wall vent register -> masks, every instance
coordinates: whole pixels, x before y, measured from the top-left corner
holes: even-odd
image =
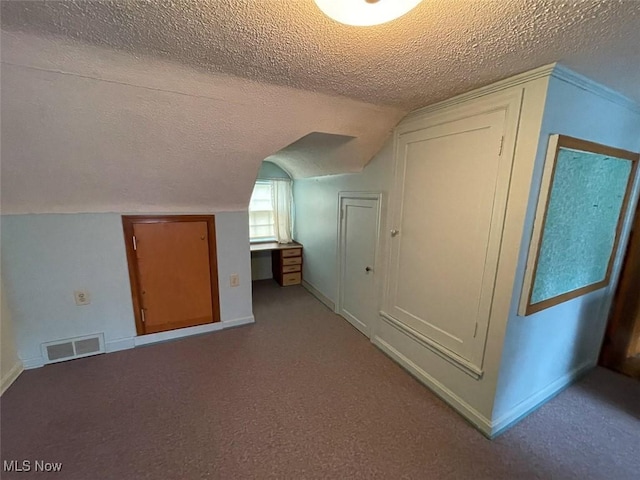
[[[50,342],[46,342],[41,345],[42,353],[45,363],[53,363],[105,353],[104,333],[101,333],[92,335],[59,340]]]

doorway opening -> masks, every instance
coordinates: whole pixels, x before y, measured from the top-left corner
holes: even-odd
[[[215,226],[214,216],[187,215],[183,216],[122,216],[137,335],[142,335],[212,323],[220,321]]]

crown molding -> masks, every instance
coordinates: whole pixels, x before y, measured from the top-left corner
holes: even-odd
[[[640,106],[628,97],[595,81],[581,75],[558,63],[551,63],[488,85],[453,97],[448,99],[410,112],[402,121],[405,121],[441,110],[515,86],[546,77],[552,77],[571,84],[583,90],[588,91],[618,105],[626,108],[636,113],[640,113]]]
[[[551,76],[557,65],[555,62],[493,83],[453,97],[449,99],[413,111],[404,117],[403,121],[428,114],[481,97],[515,86],[535,80]]]
[[[636,113],[640,113],[640,105],[624,95],[614,90],[584,76],[560,64],[556,64],[552,72],[551,76],[565,82],[573,85],[581,89],[599,96],[613,103],[626,108]]]

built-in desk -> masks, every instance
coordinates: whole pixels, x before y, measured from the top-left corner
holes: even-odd
[[[285,244],[280,244],[276,242],[270,242],[266,243],[255,243],[250,245],[250,249],[251,253],[271,251],[271,264],[273,277],[281,286],[285,286],[301,284],[302,280],[302,245],[296,242]]]

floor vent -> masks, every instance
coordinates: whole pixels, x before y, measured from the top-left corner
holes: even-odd
[[[104,333],[91,335],[43,343],[42,346],[42,353],[46,363],[52,363],[94,355],[105,352],[104,341]]]

